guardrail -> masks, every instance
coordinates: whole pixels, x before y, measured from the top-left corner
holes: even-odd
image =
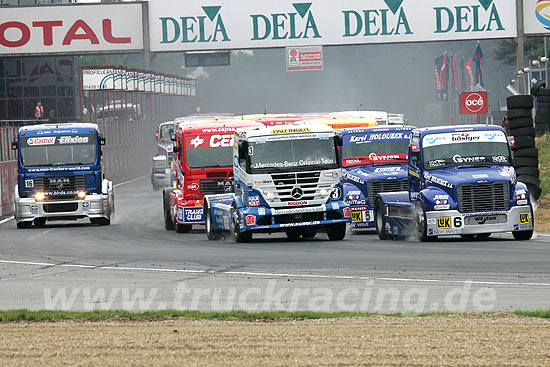
[[[106,139],[107,144],[103,148],[103,164],[106,177],[116,183],[142,176],[150,173],[151,157],[155,148],[154,139],[154,132],[158,125],[150,121],[139,120],[135,121],[117,121],[102,122],[98,124],[100,131]],[[35,120],[27,121],[0,121],[0,217],[13,213],[13,194],[17,181],[17,152],[11,149],[11,142],[15,140],[19,127],[36,124]],[[47,121],[39,121],[43,123]]]

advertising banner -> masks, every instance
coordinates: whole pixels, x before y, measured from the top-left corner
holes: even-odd
[[[484,114],[488,112],[488,105],[487,92],[472,92],[468,93],[462,93],[459,98],[460,100],[460,114]]]
[[[126,70],[122,69],[115,69],[114,72],[115,72],[114,81],[114,89],[117,90],[127,90],[127,81]]]
[[[527,35],[550,35],[550,0],[523,0],[524,26],[524,33]]]
[[[82,69],[82,82],[83,90],[91,91],[96,90],[114,90],[115,88],[114,78],[115,78],[115,69]]]
[[[126,90],[129,91],[136,91],[138,90],[137,85],[138,71],[128,70],[126,73]]]
[[[368,0],[343,0],[339,1],[313,0],[308,2],[243,0],[236,2],[232,0],[206,1],[149,0],[149,22],[151,51],[180,51],[282,47],[410,42],[463,40],[471,39],[510,38],[517,37],[516,10],[516,0]]]
[[[137,3],[131,4],[113,4],[59,5],[27,7],[2,7],[0,14],[0,55],[51,54],[75,54],[103,52],[132,51],[142,51],[143,43],[142,4]]]
[[[286,62],[287,72],[294,71],[302,71],[323,70],[323,50],[322,46],[313,46],[315,47],[286,48]]]

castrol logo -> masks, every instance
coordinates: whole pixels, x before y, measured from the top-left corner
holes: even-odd
[[[465,101],[465,105],[468,110],[473,113],[476,113],[482,110],[484,106],[484,100],[482,96],[480,94],[476,93],[472,93],[467,97]]]

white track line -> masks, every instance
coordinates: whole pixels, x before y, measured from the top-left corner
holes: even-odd
[[[118,187],[140,180],[144,178],[149,177],[148,175],[144,175],[135,179],[120,183],[113,186],[114,187]],[[0,225],[1,225],[8,222],[12,220],[14,220],[14,216],[10,217],[0,221]]]
[[[469,283],[477,285],[523,286],[533,286],[550,287],[550,283],[505,282],[487,281],[461,280],[426,279],[404,278],[375,277],[357,276],[343,276],[315,274],[266,273],[258,272],[218,272],[202,270],[172,269],[133,267],[99,266],[74,264],[60,264],[20,261],[0,260],[0,263],[9,264],[44,266],[54,266],[93,269],[103,270],[134,271],[170,273],[206,274],[221,275],[232,275],[255,276],[295,278],[328,279],[351,280],[371,280],[380,281],[429,283],[450,284],[460,284]]]

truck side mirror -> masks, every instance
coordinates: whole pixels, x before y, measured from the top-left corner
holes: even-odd
[[[177,140],[176,134],[172,133],[171,135],[170,133],[170,140],[174,142]]]
[[[11,144],[12,151],[13,150],[17,150],[18,146],[18,145],[17,141],[13,141]]]
[[[343,145],[343,136],[339,135],[336,135],[335,138],[335,142],[338,147],[344,146]]]
[[[106,141],[105,137],[101,136],[99,138],[100,145],[104,146],[105,144],[106,146]]]
[[[181,152],[182,148],[181,145],[177,145],[173,146],[173,151],[174,153],[178,153]]]
[[[509,147],[514,147],[515,145],[515,138],[512,136],[508,136],[507,138]]]

